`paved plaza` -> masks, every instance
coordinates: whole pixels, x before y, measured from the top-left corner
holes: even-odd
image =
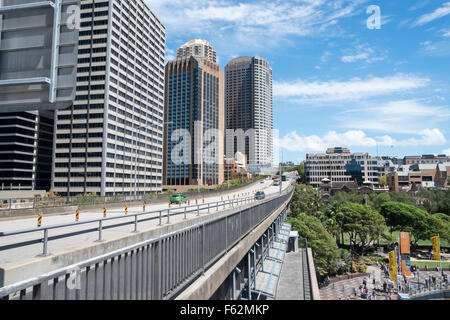
[[[388,280],[385,276],[383,271],[377,266],[368,266],[367,272],[369,275],[365,277],[359,277],[351,279],[338,281],[320,289],[320,296],[322,300],[368,300],[364,298],[361,298],[359,287],[363,285],[363,280],[366,278],[368,290],[368,294],[371,295],[374,291],[374,289],[378,289],[381,291],[375,292],[375,300],[397,300],[399,296],[395,293],[389,294],[382,292],[383,283]],[[420,270],[417,278],[410,278],[408,281],[410,287],[416,288],[419,283],[423,289],[426,285],[425,280],[429,280],[433,275],[438,281],[438,286],[441,279],[441,273],[436,271],[424,271]],[[450,276],[450,271],[444,271],[444,273]],[[356,289],[357,296],[354,295],[354,289]],[[375,278],[375,284],[373,284],[373,278]]]

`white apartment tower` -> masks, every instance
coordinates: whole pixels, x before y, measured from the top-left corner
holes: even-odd
[[[81,26],[79,38],[76,98],[72,107],[57,111],[55,117],[56,130],[55,134],[53,187],[61,196],[74,196],[85,193],[97,193],[98,195],[110,197],[121,194],[127,196],[137,196],[150,192],[162,190],[163,136],[164,102],[164,65],[166,42],[165,28],[150,10],[143,0],[128,1],[112,0],[81,0]]]
[[[217,63],[217,56],[216,52],[213,48],[208,41],[199,39],[194,39],[189,41],[177,49],[177,58],[179,58],[191,56],[203,58],[206,58],[215,63]]]

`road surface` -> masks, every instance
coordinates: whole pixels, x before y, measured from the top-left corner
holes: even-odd
[[[43,231],[29,233],[2,237],[0,235],[0,266],[5,264],[25,260],[23,259],[32,258],[42,254],[43,244],[41,243],[32,244],[16,248],[8,248],[9,245],[43,238]],[[53,230],[49,230],[48,252],[53,254],[63,250],[66,250],[98,240],[98,231],[94,231],[65,238],[52,240],[52,237],[73,232],[89,229],[98,229],[99,222],[71,226]],[[274,195],[279,192],[280,187],[272,185],[272,180],[265,180],[264,183],[257,184],[249,187],[238,192],[233,192],[219,196],[205,197],[205,203],[213,203],[221,200],[221,196],[226,201],[230,195],[230,199],[236,196],[248,193],[250,195],[242,197],[253,197],[255,191],[263,190],[267,196]],[[28,218],[4,221],[0,221],[0,233],[35,228],[37,223],[36,217]],[[132,213],[142,213],[142,206],[128,207],[128,216],[125,216],[124,209],[108,210],[107,217],[125,217],[122,219],[115,219],[103,222],[103,227],[128,222],[134,222],[135,219]],[[42,227],[76,222],[75,221],[75,213],[70,214],[44,217],[42,223]],[[115,238],[134,231],[134,224],[127,225],[103,230],[103,240],[107,240]],[[156,212],[150,215],[140,216],[139,219],[155,218],[151,220],[138,223],[138,230],[145,230],[159,225],[159,212]],[[156,211],[162,211],[162,224],[167,223],[167,214],[168,204],[155,204],[146,207],[146,212]],[[101,219],[103,216],[103,209],[100,210],[80,213],[79,222],[88,221],[94,219]],[[176,222],[184,219],[184,209],[185,205],[176,210],[179,214],[170,217],[170,223]],[[191,219],[197,216],[197,212],[187,214],[187,219]],[[282,186],[284,191],[289,185],[290,181],[285,181]],[[220,206],[218,211],[222,211],[231,207],[229,206]],[[204,209],[199,212],[203,215],[208,213],[208,209]],[[216,207],[209,212],[216,213]],[[179,205],[172,205],[172,208],[177,208]],[[191,206],[196,203],[191,201]]]

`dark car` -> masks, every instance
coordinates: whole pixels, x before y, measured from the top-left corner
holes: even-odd
[[[255,200],[261,200],[265,199],[265,193],[263,191],[260,191],[256,192],[255,196]]]

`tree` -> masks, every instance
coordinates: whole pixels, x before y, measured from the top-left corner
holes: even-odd
[[[309,215],[314,216],[321,217],[322,215],[321,211],[324,206],[324,204],[319,193],[313,188],[310,186],[301,184],[295,186],[295,191],[292,199],[291,206],[291,215],[296,216],[301,213],[305,213]]]
[[[437,221],[431,217],[427,212],[415,206],[409,205],[403,203],[390,201],[385,203],[381,207],[381,214],[385,217],[387,225],[390,227],[391,231],[397,231],[408,232],[412,235],[413,245],[416,246],[418,241],[428,239],[436,229]]]
[[[355,191],[351,191],[353,192],[338,192],[330,198],[330,202],[332,201],[336,201],[342,204],[348,202],[350,202],[362,204],[364,203],[364,195],[361,194]]]
[[[381,209],[381,205],[384,203],[391,201],[391,197],[389,193],[373,193],[369,195],[369,205],[373,208],[379,212]]]
[[[355,240],[355,244],[361,253],[364,254],[365,250],[375,242],[379,240],[383,235],[386,227],[385,220],[377,211],[370,207],[355,203],[348,202],[343,205],[342,210],[343,217],[342,226],[343,232],[349,234],[350,237]]]
[[[327,231],[318,218],[301,213],[295,218],[290,218],[289,221],[292,225],[292,229],[298,231],[300,240],[307,239],[308,247],[312,248],[314,262],[317,272],[325,271],[331,274],[336,274],[341,255],[333,238]]]
[[[388,185],[387,184],[387,176],[385,175],[383,175],[379,177],[379,185],[384,186]]]

